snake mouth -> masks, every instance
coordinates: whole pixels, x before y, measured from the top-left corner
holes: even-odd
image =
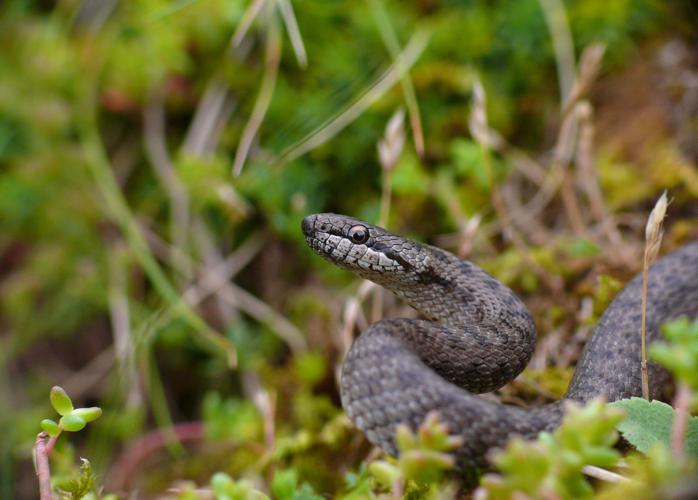
[[[315,223],[317,216],[313,214],[305,217],[301,223],[301,228],[302,232],[306,237],[306,241],[309,241],[309,238],[313,236],[314,233]]]

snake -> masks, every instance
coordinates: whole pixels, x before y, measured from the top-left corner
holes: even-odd
[[[451,434],[461,437],[459,447],[452,452],[457,471],[487,469],[490,450],[503,448],[513,434],[532,440],[542,431],[552,431],[560,425],[568,400],[582,404],[599,397],[612,401],[642,395],[641,364],[641,308],[642,274],[635,277],[619,292],[601,316],[583,350],[566,393],[559,400],[543,405],[526,407],[505,404],[477,395],[496,390],[516,377],[528,364],[536,345],[536,329],[532,316],[520,298],[512,290],[479,267],[442,249],[396,235],[383,228],[346,215],[324,213],[305,216],[300,226],[309,248],[333,264],[388,289],[420,313],[421,319],[405,318],[383,319],[372,324],[354,340],[344,359],[339,382],[341,403],[351,420],[371,442],[393,456],[398,454],[394,435],[400,423],[417,430],[431,412],[436,412]],[[698,239],[655,261],[647,275],[646,342],[658,340],[662,323],[683,316],[698,316]],[[649,362],[650,398],[664,398],[672,384],[668,371]]]

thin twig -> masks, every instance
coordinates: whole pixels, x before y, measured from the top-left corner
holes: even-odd
[[[644,398],[649,400],[649,378],[647,364],[646,339],[646,320],[647,298],[648,276],[649,269],[652,263],[656,258],[658,254],[663,234],[662,222],[665,216],[668,203],[666,191],[659,198],[649,216],[645,231],[645,249],[643,263],[642,285],[641,338],[641,363],[642,393]]]
[[[47,447],[45,441],[48,436],[45,432],[41,432],[37,436],[33,450],[35,470],[39,484],[40,498],[42,500],[52,500],[51,482],[51,478]]]

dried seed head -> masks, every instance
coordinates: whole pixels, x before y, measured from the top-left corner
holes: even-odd
[[[397,163],[404,147],[405,139],[405,134],[403,125],[404,121],[404,110],[398,109],[390,119],[386,127],[384,138],[379,141],[378,146],[378,150],[379,160],[384,170],[389,171],[393,169]]]
[[[667,194],[665,190],[656,203],[648,218],[646,229],[645,259],[649,262],[653,261],[657,256],[663,235],[663,220],[666,214],[668,203]]]
[[[474,139],[481,144],[488,146],[490,145],[489,130],[486,109],[486,95],[480,79],[476,77],[473,82],[472,91],[473,102],[469,119],[469,126],[470,132]]]

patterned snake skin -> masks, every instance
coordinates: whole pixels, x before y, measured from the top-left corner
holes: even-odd
[[[486,454],[492,447],[502,447],[513,433],[531,438],[541,431],[556,428],[563,414],[562,400],[537,408],[516,407],[488,401],[473,394],[499,389],[523,370],[535,349],[536,328],[526,307],[510,289],[470,262],[464,261],[441,249],[411,241],[351,217],[333,214],[320,214],[307,216],[301,224],[308,246],[330,262],[389,289],[429,320],[394,319],[375,322],[355,340],[344,362],[340,384],[342,404],[353,421],[372,443],[395,455],[394,435],[397,423],[405,423],[416,429],[430,411],[437,410],[451,433],[462,435],[463,444],[455,453],[459,470],[486,466]],[[606,310],[585,349],[564,399],[584,402],[600,395],[612,400],[641,395],[640,360],[641,276],[632,280]],[[698,315],[698,240],[657,261],[649,272],[648,319],[648,341],[656,340],[660,323],[682,315]],[[669,375],[658,367],[650,366],[650,395],[660,397],[670,383]]]

